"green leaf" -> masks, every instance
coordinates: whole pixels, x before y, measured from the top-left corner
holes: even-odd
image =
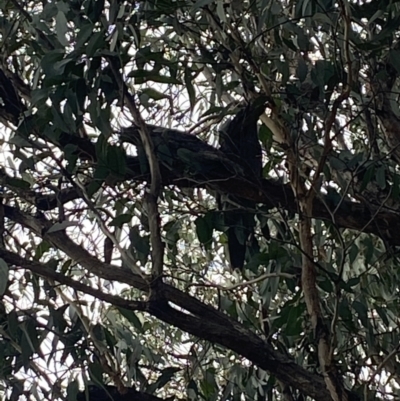
[[[31,355],[38,351],[40,346],[39,335],[38,329],[35,322],[32,319],[24,321],[19,325],[23,333],[21,344],[21,346],[23,349],[23,358],[26,363],[29,360]],[[41,337],[42,340],[45,337]]]
[[[129,237],[132,245],[136,250],[142,254],[147,256],[148,255],[150,251],[150,247],[149,236],[142,236],[139,230],[139,226],[133,226],[130,231],[129,233]]]
[[[177,242],[180,238],[179,230],[180,231],[182,227],[182,225],[181,221],[177,220],[174,221],[171,221],[165,224],[163,228],[166,234],[165,236],[165,240],[168,245],[172,246],[176,245]]]
[[[168,98],[168,96],[152,88],[146,88],[142,90],[142,94],[144,94],[153,99],[157,101],[165,98]]]
[[[135,71],[131,71],[127,76],[135,78],[135,83],[137,84],[141,84],[145,82],[150,81],[167,84],[175,84],[180,85],[181,83],[177,78],[161,75],[156,74],[154,71],[137,70]]]
[[[86,110],[85,107],[85,103],[87,95],[87,89],[85,80],[82,78],[76,81],[75,91],[76,99],[79,111],[82,113]]]
[[[34,258],[36,260],[40,260],[41,257],[47,252],[51,249],[51,245],[48,241],[42,240],[38,246],[36,248]]]
[[[224,24],[227,22],[227,18],[224,7],[224,4],[222,0],[217,0],[217,14],[220,21]]]
[[[386,188],[386,167],[383,165],[376,169],[376,181],[382,190]]]
[[[104,384],[103,376],[105,372],[104,371],[100,363],[95,362],[93,363],[89,363],[88,365],[88,369],[91,380],[97,384]]]
[[[202,8],[212,3],[214,3],[214,0],[197,0],[195,4],[194,4],[192,8],[192,12],[198,10],[196,9]]]
[[[397,174],[393,174],[393,182],[391,194],[392,199],[397,200],[399,200],[400,196],[400,176]]]
[[[297,45],[300,51],[305,52],[309,51],[310,47],[310,39],[301,31],[299,31],[296,39],[295,42]]]
[[[115,226],[119,228],[120,228],[125,224],[130,223],[130,222],[132,219],[132,215],[130,214],[120,214],[112,220],[112,222],[108,225],[113,226]]]
[[[359,253],[359,249],[357,245],[353,243],[349,250],[349,260],[350,264],[353,264],[357,257],[358,257]]]
[[[83,47],[92,35],[94,27],[92,23],[87,23],[82,25],[81,24],[79,31],[77,35],[76,44],[76,49],[79,50]]]
[[[198,387],[196,383],[193,379],[191,379],[187,387],[187,392],[190,400],[197,400],[201,398],[200,395]]]
[[[147,390],[148,393],[153,394],[156,390],[160,389],[170,382],[175,373],[179,372],[182,369],[178,368],[172,367],[168,367],[164,369],[163,369],[160,376],[159,377],[156,381],[156,382],[150,385]]]
[[[74,381],[68,383],[67,390],[67,401],[76,401],[76,397],[79,391],[79,385],[78,381],[74,380]]]
[[[197,100],[196,99],[196,93],[192,82],[191,71],[186,65],[185,70],[184,78],[186,89],[188,93],[191,109],[191,111],[193,111]]]
[[[62,222],[58,222],[51,226],[47,231],[47,233],[51,233],[64,230],[69,227],[78,226],[80,225],[79,221],[68,221],[66,220]]]
[[[44,88],[38,88],[33,90],[31,94],[32,95],[31,102],[32,100],[32,104],[36,105],[42,101],[46,101],[49,97],[50,89],[46,87]]]
[[[65,160],[69,163],[67,168],[70,173],[72,173],[76,166],[76,164],[78,160],[78,151],[77,153],[78,148],[76,145],[68,144],[64,147],[63,148]]]
[[[196,230],[197,235],[200,242],[204,245],[210,245],[210,244],[212,240],[213,230],[212,221],[212,217],[209,213],[204,216],[200,216],[195,220]]]
[[[399,75],[400,73],[400,50],[395,50],[391,49],[389,53],[389,56],[391,64],[393,65]]]
[[[56,26],[55,24],[56,29],[57,37],[60,43],[64,46],[68,46],[69,44],[68,39],[67,41],[66,35],[68,31],[68,27],[67,24],[68,22],[64,13],[64,12],[60,11],[57,13],[56,20]]]
[[[98,138],[96,144],[95,143],[96,154],[99,164],[104,165],[102,166],[107,166],[107,157],[109,146],[107,139],[105,135],[101,134]]]
[[[33,347],[31,345],[31,341],[27,333],[23,332],[20,342],[22,360],[25,367],[28,368],[31,357],[34,353]]]
[[[218,391],[218,387],[215,378],[215,370],[211,368],[210,368],[206,370],[203,380],[201,380],[200,385],[201,389],[203,393],[204,399],[209,400],[216,399],[216,392]]]
[[[297,67],[296,74],[300,81],[300,82],[304,82],[307,76],[308,70],[308,69],[307,65],[302,57],[298,59],[298,65]]]
[[[318,78],[315,79],[315,82],[319,84],[319,86],[323,86],[328,84],[329,80],[331,79],[334,74],[334,68],[331,62],[330,62],[326,60],[317,60],[315,66],[315,74]]]
[[[68,132],[76,132],[76,121],[72,111],[71,103],[68,101],[67,101],[63,109],[63,118],[65,122],[68,127]]]
[[[287,62],[275,61],[275,64],[280,74],[282,74],[282,80],[283,82],[287,82],[288,78],[289,78],[290,74],[289,66]],[[297,52],[297,49],[296,50]]]
[[[109,169],[103,166],[99,166],[96,170],[94,174],[93,180],[90,183],[87,189],[87,193],[90,199],[99,189],[100,189],[105,180],[108,177],[109,173]]]
[[[104,48],[105,44],[104,32],[100,31],[93,34],[88,43],[86,50],[88,57],[93,57],[96,53],[98,51]]]
[[[362,182],[360,189],[360,192],[363,191],[372,180],[374,176],[375,172],[375,167],[372,163],[367,169],[365,173],[364,174]]]
[[[353,330],[354,328],[353,317],[353,313],[350,308],[347,299],[343,299],[339,304],[338,312],[340,317],[343,321],[345,325]]]
[[[25,189],[28,189],[32,186],[26,181],[18,178],[12,177],[8,178],[7,179],[7,184],[13,187]]]
[[[65,58],[61,60],[56,62],[55,62],[53,66],[55,70],[56,70],[58,74],[63,74],[68,64],[74,63],[74,61],[69,58]]]
[[[101,15],[103,14],[104,10],[105,0],[90,0],[89,2],[88,13],[89,19],[95,22],[99,21]]]
[[[362,241],[365,247],[365,255],[364,253],[365,262],[367,265],[373,263],[373,259],[375,247],[371,237],[365,237]]]
[[[367,306],[363,303],[359,301],[354,301],[352,305],[352,307],[356,312],[358,317],[365,328],[367,328],[369,327],[368,316],[368,311]]]
[[[326,277],[321,277],[318,281],[318,286],[323,290],[328,293],[332,293],[333,291],[333,286],[331,280]]]
[[[284,331],[287,336],[298,336],[303,330],[302,322],[303,322],[302,316],[303,316],[305,309],[305,305],[302,303],[298,303],[297,305],[291,308],[290,308],[286,324]]]
[[[347,283],[347,284],[349,287],[353,287],[359,284],[360,282],[360,277],[355,277],[350,279],[349,279]]]
[[[108,139],[112,132],[112,130],[110,124],[111,112],[111,108],[108,106],[110,105],[106,105],[100,109],[100,114],[97,119],[95,124],[98,128],[103,136]]]
[[[8,264],[3,260],[5,259],[0,258],[0,297],[3,296],[7,289],[8,284],[9,270]]]
[[[135,328],[138,329],[139,332],[143,332],[143,328],[142,324],[140,320],[136,315],[134,311],[125,309],[120,307],[117,307],[118,310],[121,314],[123,316],[131,323],[132,323]]]
[[[385,309],[386,308],[382,308],[377,305],[374,306],[374,307],[378,314],[381,318],[384,324],[388,326],[390,324],[387,313]]]
[[[109,146],[107,152],[107,166],[111,172],[120,177],[124,177],[126,173],[126,157],[125,152],[122,147],[113,146]]]
[[[56,128],[57,128],[61,131],[66,132],[71,132],[67,124],[66,124],[60,111],[54,107],[51,109],[52,113],[52,117],[53,115],[52,121]]]

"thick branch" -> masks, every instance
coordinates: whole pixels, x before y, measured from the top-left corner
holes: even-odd
[[[150,313],[162,320],[198,337],[203,338],[214,343],[220,344],[247,358],[256,365],[276,376],[279,380],[286,384],[290,385],[318,401],[325,401],[329,399],[330,395],[326,388],[322,377],[314,374],[305,370],[286,356],[276,351],[264,340],[255,334],[246,329],[238,323],[229,318],[224,315],[222,320],[205,320],[201,318],[183,314],[165,305],[155,304],[151,306]],[[349,393],[350,399],[355,401],[359,399],[355,394]]]
[[[92,296],[102,301],[127,309],[139,310],[143,311],[146,310],[145,303],[138,301],[139,302],[130,301],[124,298],[118,296],[105,293],[102,291],[89,286],[61,273],[59,273],[43,264],[38,262],[28,260],[12,252],[6,250],[0,247],[0,257],[5,260],[8,264],[27,269],[36,274],[45,278],[53,280],[59,283],[70,287],[76,290]]]
[[[188,176],[184,169],[185,165],[180,159],[174,164],[172,169],[163,168],[161,172],[163,185],[175,185],[179,187],[196,187],[211,188],[216,191],[233,195],[259,203],[265,204],[269,208],[282,208],[292,212],[298,212],[298,206],[290,186],[271,180],[263,179],[259,184],[250,181],[239,174],[240,170],[236,173],[233,172],[235,163],[225,157],[223,153],[208,145],[192,135],[170,130],[167,139],[177,150],[185,143],[198,150],[195,163],[205,166],[212,166],[207,170]],[[393,245],[400,245],[400,232],[397,228],[400,224],[400,215],[394,211],[384,210],[375,212],[362,204],[345,200],[341,202],[340,207],[336,210],[337,205],[333,203],[326,197],[315,198],[313,204],[313,218],[332,221],[332,211],[335,210],[334,223],[339,227],[374,234],[380,237],[387,243]],[[42,210],[50,210],[57,207],[57,202],[65,203],[79,197],[74,189],[61,190],[59,194],[45,196],[28,191],[23,194],[21,188],[14,189],[10,184],[9,187],[16,191],[26,200]],[[88,139],[65,134],[60,139],[61,146],[68,144],[74,144],[78,146],[79,157],[96,161],[96,154],[94,144]],[[148,176],[141,171],[139,158],[128,156],[127,161],[128,170],[124,180],[132,180],[142,182],[147,180]],[[152,135],[161,136],[162,128],[152,127]],[[126,133],[122,139],[127,140]],[[190,140],[185,142],[186,137]]]
[[[168,302],[180,307],[180,311],[165,304],[151,302],[148,311],[158,318],[200,338],[222,345],[236,352],[277,377],[281,381],[298,389],[302,392],[317,400],[326,400],[329,395],[320,376],[307,371],[283,354],[276,351],[264,340],[228,316],[212,307],[204,304],[198,300],[169,285],[161,284],[161,290]],[[43,217],[34,217],[9,206],[4,207],[6,217],[28,228],[60,249],[70,257],[92,273],[107,280],[124,282],[140,290],[149,292],[149,283],[142,277],[132,274],[130,270],[125,270],[113,265],[104,264],[91,255],[83,248],[76,244],[62,231],[47,233],[48,228],[52,225]],[[135,301],[134,308],[139,305]],[[109,298],[110,304],[114,301]]]

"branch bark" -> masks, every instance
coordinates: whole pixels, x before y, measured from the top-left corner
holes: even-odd
[[[318,401],[325,401],[329,396],[322,377],[303,368],[285,355],[275,350],[266,341],[225,314],[187,294],[169,285],[160,283],[160,289],[165,297],[164,300],[151,300],[147,303],[134,302],[130,305],[131,309],[145,309],[154,316],[193,335],[211,342],[217,343],[245,357],[258,366],[276,376],[280,381],[294,387]],[[13,207],[4,206],[5,217],[29,229],[42,238],[48,241],[91,273],[108,280],[126,283],[149,294],[151,278],[146,279],[134,274],[129,270],[104,263],[91,255],[82,247],[73,242],[63,231],[47,232],[52,224],[43,216],[32,216]],[[11,263],[16,262],[20,265],[33,268],[42,275],[46,275],[46,269],[39,270],[37,261],[34,266],[29,260],[26,264],[15,256],[3,253]],[[114,303],[123,301],[108,297],[107,302]],[[88,288],[78,288],[74,282],[74,287],[88,293]],[[356,395],[349,393],[354,401],[359,400]],[[51,278],[57,280],[53,273]],[[178,306],[174,309],[170,304]],[[61,280],[65,282],[64,278],[57,277]]]
[[[136,105],[135,99],[129,92],[127,87],[120,74],[113,58],[107,57],[122,96],[126,103],[133,117],[135,122],[139,128],[139,133],[142,145],[144,149],[150,168],[151,183],[149,192],[144,199],[147,209],[149,223],[151,248],[152,268],[153,279],[157,280],[162,278],[163,270],[163,263],[164,247],[161,238],[161,229],[160,227],[161,221],[158,208],[158,201],[162,187],[162,180],[160,170],[159,162],[154,148],[154,144],[148,128],[143,119]]]
[[[262,203],[268,208],[280,207],[291,212],[297,213],[298,207],[294,194],[290,186],[273,180],[264,179],[258,184],[249,181],[244,177],[232,171],[234,163],[225,157],[223,153],[193,136],[180,131],[168,130],[168,142],[177,149],[185,143],[197,147],[198,153],[197,158],[199,163],[203,165],[210,165],[214,168],[196,175],[187,176],[182,162],[175,164],[173,169],[161,169],[162,185],[175,185],[180,188],[195,187],[209,188],[258,203]],[[395,246],[400,245],[400,213],[384,209],[373,210],[361,203],[344,200],[339,205],[333,204],[329,198],[321,195],[313,201],[312,218],[330,221],[340,227],[377,235],[388,244]],[[79,198],[77,191],[72,188],[65,189],[54,195],[43,195],[37,192],[29,191],[12,185],[3,172],[0,176],[0,182],[32,204],[41,210],[51,210],[57,207],[58,202],[64,203]],[[78,147],[79,157],[96,161],[96,153],[94,144],[88,139],[67,134],[63,134],[59,140],[61,147],[71,143]],[[132,180],[138,182],[146,181],[149,177],[141,171],[138,157],[127,156],[128,171],[124,180]],[[159,127],[150,126],[152,136],[160,137],[166,129]],[[124,134],[121,139],[127,140]]]

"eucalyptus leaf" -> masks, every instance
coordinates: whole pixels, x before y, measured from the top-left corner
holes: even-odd
[[[47,231],[48,234],[64,230],[69,227],[74,227],[79,225],[80,224],[79,221],[69,221],[65,220],[65,221],[57,223],[56,223],[50,227]]]
[[[3,260],[5,259],[0,258],[0,296],[3,296],[6,291],[8,286],[9,272],[9,268],[8,264]]]

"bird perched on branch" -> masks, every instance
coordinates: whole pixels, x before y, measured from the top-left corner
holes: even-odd
[[[240,109],[237,115],[221,128],[219,135],[220,149],[215,149],[195,136],[173,129],[163,129],[150,125],[146,126],[152,139],[156,155],[160,164],[161,171],[170,175],[174,171],[181,171],[187,179],[193,179],[198,182],[207,177],[207,181],[226,179],[227,174],[256,182],[262,177],[262,152],[258,137],[257,121],[259,117],[265,110],[265,99],[261,99]],[[231,196],[223,198],[221,207],[224,211],[224,218],[227,229],[228,243],[228,254],[232,268],[243,268],[248,242],[254,230],[255,222],[254,215],[255,203],[238,197]],[[146,157],[139,134],[139,128],[134,126],[121,130],[120,135],[122,140],[134,144],[137,148],[143,174],[148,174],[149,169]]]
[[[242,109],[220,130],[219,135],[220,150],[226,154],[230,159],[235,160],[243,167],[246,172],[247,177],[251,180],[258,181],[262,176],[262,151],[258,136],[258,130],[257,121],[265,109],[264,103],[257,102],[246,106]],[[251,202],[238,198],[234,198],[230,197],[223,200],[221,206],[224,211],[225,223],[227,227],[228,247],[228,253],[230,264],[232,269],[238,268],[243,269],[248,243],[254,231],[255,222],[254,215],[255,204]]]
[[[194,135],[189,134],[175,129],[167,129],[150,125],[147,125],[157,158],[160,164],[161,171],[167,171],[170,176],[175,171],[179,171],[189,178],[194,177],[197,182],[204,173],[204,178],[211,179],[218,179],[226,176],[227,172],[240,175],[245,174],[243,168],[220,150],[213,147]],[[148,173],[149,167],[139,133],[139,128],[134,126],[120,130],[120,135],[121,139],[136,146],[141,167],[143,174]]]

